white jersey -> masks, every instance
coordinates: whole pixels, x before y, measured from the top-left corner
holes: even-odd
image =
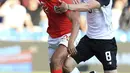
[[[93,9],[92,12],[88,12],[87,15],[88,29],[86,34],[89,38],[94,39],[112,39],[114,36],[114,34],[112,26],[112,9],[111,11],[112,7],[112,0],[110,0],[109,4],[106,6],[105,5],[98,9]],[[91,0],[89,0],[82,0],[82,2],[87,2]]]

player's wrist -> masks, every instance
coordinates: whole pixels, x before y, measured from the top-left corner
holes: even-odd
[[[73,39],[69,39],[68,43],[72,43],[70,44],[74,43],[74,40]]]

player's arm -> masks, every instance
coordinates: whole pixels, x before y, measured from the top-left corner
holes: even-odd
[[[67,14],[67,15],[70,20],[71,20],[72,24],[71,36],[70,37],[71,42],[73,42],[73,44],[77,36],[79,30],[80,22],[80,17],[78,16],[80,16],[79,12],[75,11],[72,11]]]
[[[71,34],[69,38],[68,47],[68,52],[72,55],[76,54],[77,51],[76,50],[74,46],[74,43],[78,34],[79,29],[80,19],[79,14],[80,16],[79,12],[75,11],[70,11],[72,12],[68,12],[67,15],[70,20],[71,20],[72,24]]]
[[[81,12],[85,11],[88,11],[92,9],[99,8],[104,5],[107,6],[109,4],[110,0],[88,0],[88,2],[76,4],[64,4],[66,3],[62,1],[61,4],[61,6],[59,6],[63,9],[68,10],[72,10],[83,11]],[[77,0],[72,0],[75,2]]]
[[[75,48],[74,43],[77,37],[79,29],[80,23],[80,15],[78,11],[73,11],[67,10],[67,12],[65,13],[72,23],[71,35],[70,35],[68,43],[68,53],[72,55],[75,55],[77,52]],[[61,0],[64,1],[68,4],[73,4],[72,0]]]

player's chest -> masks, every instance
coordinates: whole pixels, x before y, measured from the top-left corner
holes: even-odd
[[[50,13],[52,14],[55,13],[55,9],[58,5],[57,2],[52,2],[46,1],[42,1],[41,4],[42,4],[42,8],[45,12],[45,13],[49,14],[47,13],[51,14]]]

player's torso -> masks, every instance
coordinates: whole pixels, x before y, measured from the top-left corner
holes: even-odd
[[[89,38],[100,39],[109,39],[113,38],[113,33],[112,22],[111,18],[112,20],[112,9],[111,11],[112,4],[112,0],[110,0],[110,2],[108,6],[102,6],[101,8],[95,9],[90,10],[87,14],[87,18],[88,28],[87,34]],[[85,2],[90,0],[84,0]]]
[[[60,14],[60,13],[55,12],[55,9],[58,5],[59,7],[59,1],[57,0],[39,0],[42,5],[42,7],[46,14],[48,18],[49,22],[49,26],[47,31],[51,37],[52,37],[56,38],[61,36],[67,33],[71,33],[70,32],[72,25],[72,24],[68,18],[65,13]]]

